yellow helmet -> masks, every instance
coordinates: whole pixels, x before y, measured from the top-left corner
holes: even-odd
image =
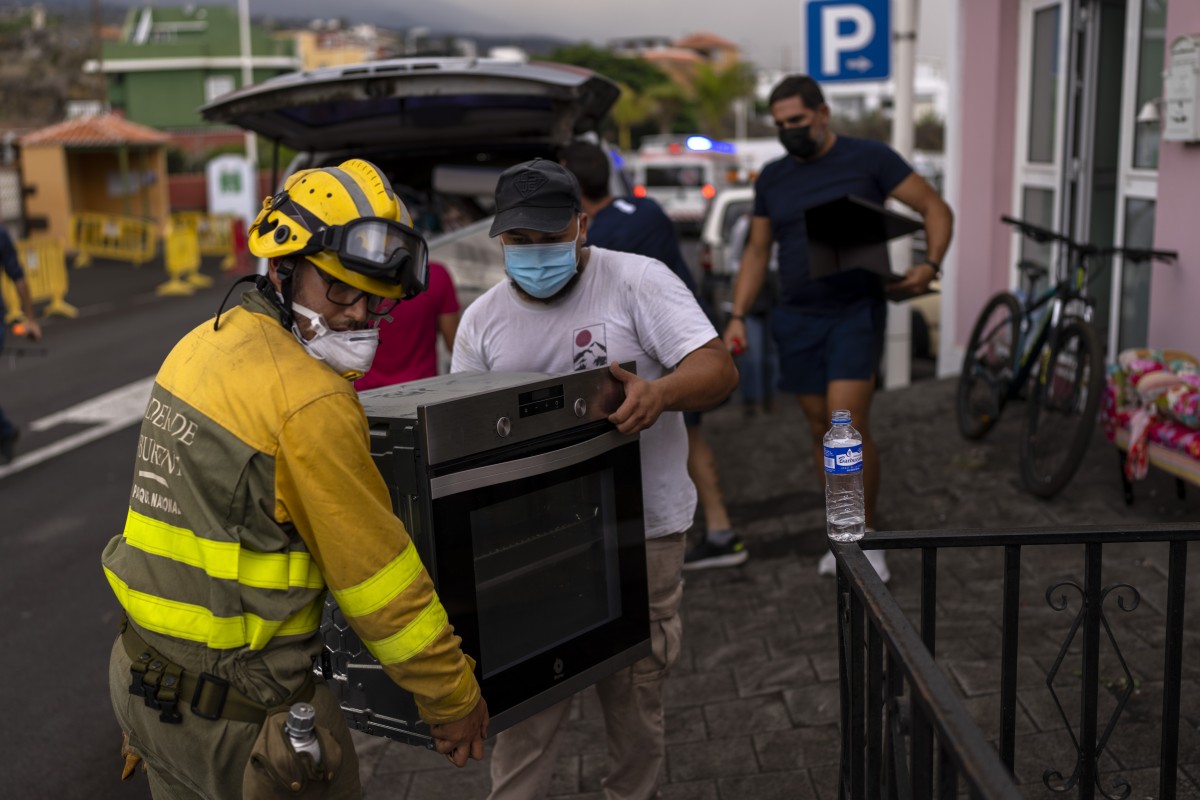
[[[301,255],[329,275],[372,295],[391,298],[410,298],[424,289],[427,282],[427,247],[424,239],[412,226],[412,216],[393,191],[388,179],[370,162],[353,158],[336,167],[302,170],[288,177],[281,192],[264,200],[263,207],[248,229],[248,246],[252,255],[272,259]]]

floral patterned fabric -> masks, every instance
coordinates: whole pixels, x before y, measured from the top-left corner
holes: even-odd
[[[1145,449],[1148,442],[1183,453],[1200,462],[1200,361],[1185,352],[1132,349],[1120,353],[1117,364],[1110,366],[1102,406],[1102,421],[1107,438],[1114,442],[1118,429],[1129,428],[1131,435],[1130,457],[1126,460],[1126,474],[1131,480],[1144,477],[1148,467]]]

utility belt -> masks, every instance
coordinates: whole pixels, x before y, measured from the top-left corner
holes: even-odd
[[[306,673],[304,682],[296,692],[279,705],[266,706],[248,698],[225,680],[206,672],[189,672],[164,657],[142,639],[126,618],[120,625],[122,643],[131,661],[131,676],[130,693],[144,698],[147,707],[160,711],[160,722],[178,724],[183,720],[179,707],[180,699],[190,697],[190,709],[193,715],[208,720],[224,719],[261,725],[271,713],[288,709],[293,703],[310,701],[315,693],[315,684],[312,672]]]

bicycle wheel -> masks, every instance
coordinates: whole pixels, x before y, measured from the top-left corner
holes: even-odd
[[[1076,472],[1091,442],[1103,391],[1104,373],[1102,346],[1094,328],[1086,322],[1074,320],[1062,329],[1043,360],[1029,403],[1029,412],[1022,442],[1021,464],[1024,483],[1035,495],[1048,498],[1062,490]]]
[[[988,432],[998,419],[1007,400],[1010,383],[1016,370],[1021,312],[1020,303],[1014,295],[1006,292],[992,296],[977,319],[964,355],[957,391],[956,413],[961,434],[967,439],[978,439]]]

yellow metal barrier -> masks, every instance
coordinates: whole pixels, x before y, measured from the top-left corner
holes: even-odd
[[[192,211],[172,212],[171,221],[173,226],[185,226],[193,228],[198,236],[201,256],[222,256],[221,269],[228,270],[233,268],[236,262],[233,235],[234,218],[229,215],[213,215]]]
[[[192,295],[197,287],[207,287],[213,284],[212,278],[199,273],[201,262],[200,238],[195,228],[185,224],[169,226],[165,240],[165,267],[170,280],[156,288],[156,294],[170,296]]]
[[[63,246],[57,239],[36,238],[17,242],[16,247],[19,259],[24,267],[25,279],[34,303],[47,303],[43,315],[54,314],[70,318],[75,317],[79,311],[64,300],[69,286]],[[24,317],[15,285],[5,275],[0,282],[0,292],[3,296],[6,309],[4,324],[10,324]]]
[[[156,251],[157,235],[154,221],[146,219],[86,212],[71,215],[71,247],[76,253],[74,267],[85,267],[91,264],[93,257],[99,257],[141,265],[154,257]]]

